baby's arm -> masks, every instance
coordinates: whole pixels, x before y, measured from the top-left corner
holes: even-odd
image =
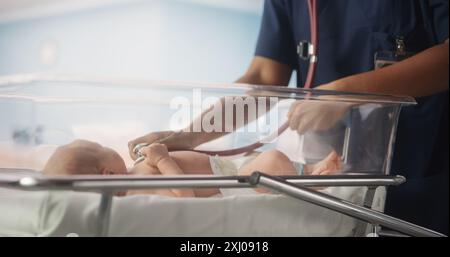
[[[182,175],[186,175],[183,171],[169,154],[166,146],[162,144],[153,144],[141,150],[146,157],[146,161],[148,165],[155,167],[159,170],[162,175],[171,176]],[[190,189],[174,189],[170,191],[172,191],[176,197],[195,197],[194,190]]]

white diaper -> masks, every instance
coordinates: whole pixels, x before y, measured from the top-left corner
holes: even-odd
[[[246,156],[238,158],[232,159],[228,159],[217,156],[212,156],[209,158],[212,171],[214,175],[225,176],[238,176],[238,170],[244,165],[248,163],[254,159],[258,155],[249,155],[251,156]],[[240,195],[247,194],[257,194],[257,192],[251,188],[230,188],[232,189],[225,188],[221,188],[220,191],[223,196]]]
[[[238,174],[238,170],[245,164],[253,160],[256,156],[251,156],[232,159],[228,159],[217,156],[211,156],[209,159],[212,170],[215,175],[233,176],[237,176]]]

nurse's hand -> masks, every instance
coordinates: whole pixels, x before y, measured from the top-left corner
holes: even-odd
[[[42,172],[46,175],[97,175],[120,174],[127,174],[127,169],[123,160],[118,153],[111,149],[100,145],[99,144],[83,140],[77,140],[65,146],[58,147],[51,157],[49,158]]]
[[[133,160],[137,160],[137,155],[133,151],[136,145],[143,143],[149,144],[158,143],[163,144],[167,147],[169,151],[187,150],[191,150],[195,147],[193,142],[194,138],[194,133],[181,132],[167,131],[161,131],[159,132],[153,132],[133,140],[128,143],[129,152],[130,156]]]
[[[329,101],[311,100],[299,100],[291,105],[288,115],[289,124],[291,129],[296,131],[300,134],[304,134],[310,131],[326,131],[334,126],[355,104],[353,103]]]

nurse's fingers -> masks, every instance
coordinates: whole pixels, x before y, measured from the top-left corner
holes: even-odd
[[[297,121],[298,122],[296,130],[300,134],[304,134],[310,131],[320,131],[318,132],[326,131],[333,127],[340,118],[341,120],[341,114],[332,112],[328,109],[321,110],[317,108],[311,108],[303,111],[306,111],[306,113],[302,115],[301,120]]]
[[[334,124],[334,117],[330,117],[327,115],[317,115],[312,121],[312,125],[311,129],[314,131],[325,131],[331,128]]]
[[[288,116],[289,120],[289,125],[292,130],[296,130],[301,122],[302,122],[304,114],[306,114],[301,106],[302,105],[297,105],[297,107],[292,112],[290,116]]]
[[[162,131],[158,132],[153,132],[143,136],[130,141],[128,144],[129,154],[132,159],[135,160],[138,158],[135,147],[139,144],[145,143],[146,144],[150,144],[161,141],[162,140],[166,138],[175,133],[176,132],[170,131]]]
[[[298,106],[302,104],[302,101],[297,101],[293,103],[292,103],[288,112],[287,117],[290,118],[294,112],[298,109]]]
[[[290,128],[297,131],[299,134],[303,134],[316,125],[316,123],[312,123],[317,121],[314,121],[322,116],[319,110],[320,105],[315,101],[311,100],[309,101],[299,101],[291,111],[288,117],[289,119]]]
[[[146,142],[145,137],[142,137],[132,140],[128,142],[128,146],[129,154],[132,159],[132,160],[136,160],[138,158],[137,154],[138,153],[134,151],[136,150],[135,147],[139,144]]]
[[[294,127],[294,130],[296,130],[298,134],[303,135],[307,133],[309,131],[313,129],[315,125],[315,120],[318,119],[309,113],[302,116],[301,121],[300,119],[296,127]]]

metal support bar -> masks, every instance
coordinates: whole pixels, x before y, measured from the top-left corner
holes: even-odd
[[[64,190],[87,191],[96,191],[113,190],[115,191],[126,190],[174,188],[249,188],[254,186],[249,183],[249,176],[177,176],[147,176],[143,177],[131,176],[107,176],[95,175],[93,176],[69,176],[63,177],[25,176],[13,179],[9,178],[2,179],[0,175],[0,187],[6,187],[23,190]],[[325,176],[281,176],[281,178],[291,183],[307,187],[337,187],[344,186],[348,187],[367,186],[384,186],[399,185],[405,182],[405,178],[401,176],[347,175]]]
[[[444,235],[439,233],[390,216],[370,209],[368,209],[344,200],[291,183],[279,178],[266,175],[259,172],[254,172],[250,178],[250,183],[255,186],[261,185],[265,187],[285,194],[298,199],[345,214],[358,219],[366,221],[375,225],[380,225],[408,235],[422,237],[443,237]]]
[[[364,198],[363,206],[367,208],[372,209],[373,202],[377,188],[378,187],[368,187],[367,191]],[[366,235],[368,228],[369,223],[365,222],[366,221],[359,220],[357,225],[355,235],[358,237],[362,237]]]
[[[113,193],[108,191],[106,191],[102,193],[99,206],[98,213],[97,230],[97,234],[96,236],[104,237],[108,236],[109,232],[109,228],[111,215],[111,212],[113,200]]]

